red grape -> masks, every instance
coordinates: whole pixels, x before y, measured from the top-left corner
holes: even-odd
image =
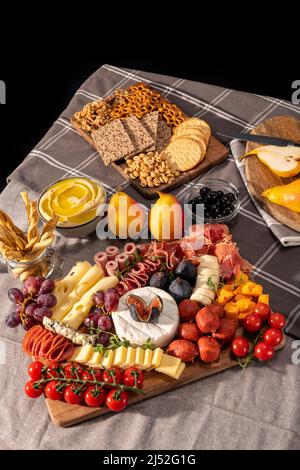
[[[25,319],[23,324],[23,328],[26,330],[28,330],[36,324],[34,320],[28,317],[26,318]]]
[[[114,288],[110,288],[105,294],[105,298],[104,305],[107,312],[111,312],[117,309],[118,308],[119,300],[119,296],[117,290]]]
[[[42,282],[40,282],[37,278],[33,276],[29,276],[24,282],[24,286],[29,294],[33,294],[33,295],[37,294],[41,286]]]
[[[105,295],[103,291],[97,291],[93,296],[93,300],[96,305],[99,306],[103,306],[104,304]]]
[[[42,294],[38,296],[37,300],[37,304],[40,306],[44,306],[50,308],[55,306],[57,302],[57,301],[56,297],[52,294]]]
[[[102,344],[103,346],[107,346],[109,345],[110,335],[106,333],[101,333],[97,339],[96,342],[96,344]]]
[[[98,321],[98,328],[104,331],[109,331],[111,330],[113,326],[111,318],[107,315],[101,315]]]
[[[42,321],[45,316],[49,318],[52,316],[52,310],[45,306],[41,306],[41,307],[36,308],[33,315],[35,320],[39,322],[43,322]]]
[[[8,297],[10,301],[17,304],[19,303],[23,303],[24,301],[24,296],[21,290],[17,288],[10,288],[8,292]]]
[[[21,322],[20,315],[15,311],[6,316],[5,322],[6,324],[9,328],[14,328],[18,326]]]
[[[34,318],[34,313],[38,306],[36,302],[31,302],[33,303],[29,303],[26,307],[25,310],[25,314],[29,317]]]
[[[55,283],[53,280],[47,279],[46,280],[45,279],[41,285],[39,292],[39,295],[43,294],[47,294],[51,293],[54,289],[55,287]]]

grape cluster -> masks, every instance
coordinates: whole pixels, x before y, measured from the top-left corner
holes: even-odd
[[[30,275],[25,281],[21,290],[17,288],[11,288],[8,292],[8,297],[15,305],[14,309],[6,318],[6,325],[11,328],[16,328],[21,322],[23,327],[26,331],[38,323],[42,323],[44,317],[52,317],[52,312],[51,308],[55,306],[57,302],[55,295],[52,293],[55,287],[54,281],[41,276],[35,277]]]
[[[94,305],[91,309],[88,316],[84,322],[84,326],[89,330],[95,332],[96,329],[99,332],[97,340],[97,344],[101,344],[104,346],[108,346],[110,339],[111,332],[113,329],[113,323],[111,318],[109,315],[111,312],[117,309],[119,301],[119,296],[117,290],[114,288],[109,288],[106,292],[102,291],[98,291],[94,294],[93,299]]]
[[[195,197],[189,201],[189,204],[192,204],[192,209],[193,213],[196,213],[196,208],[197,204],[204,204],[204,217],[206,218],[219,219],[230,215],[235,209],[236,197],[232,192],[224,192],[220,190],[214,191],[207,187],[202,187],[199,192],[199,196]]]

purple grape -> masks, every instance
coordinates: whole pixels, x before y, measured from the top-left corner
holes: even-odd
[[[25,280],[24,285],[24,286],[27,290],[29,294],[36,295],[38,292],[44,280],[44,278],[42,277],[38,277],[30,276]]]
[[[56,305],[57,301],[56,297],[52,294],[42,294],[38,296],[37,300],[37,304],[40,306],[44,306],[50,308],[54,307]]]
[[[25,309],[25,312],[26,316],[31,317],[29,318],[34,318],[34,313],[37,308],[38,308],[38,304],[35,302],[30,302],[32,303],[28,303]]]
[[[55,283],[53,280],[47,279],[42,282],[39,292],[39,295],[43,294],[47,294],[51,293],[54,289],[55,287]]]
[[[103,346],[107,346],[109,345],[110,335],[106,333],[101,333],[97,339],[96,342],[96,344],[102,344]]]
[[[21,322],[20,316],[18,312],[14,311],[15,312],[11,312],[8,316],[7,314],[5,321],[7,327],[8,326],[10,328],[14,328],[18,326]]]
[[[17,304],[16,303],[15,308],[16,315],[19,315],[19,317],[22,311],[23,307],[23,305],[21,304]]]
[[[19,303],[23,303],[24,301],[24,296],[21,290],[17,288],[12,288],[8,290],[8,297],[10,301],[17,304]]]
[[[97,291],[93,296],[93,302],[98,306],[102,306],[104,305],[105,295],[103,291]]]
[[[102,309],[95,306],[94,305],[93,310],[92,308],[89,315],[93,316],[98,317],[103,314],[103,313]]]
[[[25,297],[29,296],[28,295],[28,292],[27,288],[23,286],[22,289],[21,289],[24,296]]]
[[[117,310],[119,302],[119,296],[116,289],[112,288],[111,287],[105,294],[105,300],[104,305],[107,312],[111,312]]]
[[[98,328],[104,331],[109,331],[111,330],[113,326],[111,318],[107,315],[101,315],[98,321]]]
[[[43,322],[42,321],[45,316],[49,318],[52,316],[52,310],[45,306],[43,306],[35,309],[34,314],[34,319],[39,322]]]
[[[35,325],[36,325],[36,322],[32,319],[28,317],[24,319],[23,327],[25,330],[29,330],[31,328]]]

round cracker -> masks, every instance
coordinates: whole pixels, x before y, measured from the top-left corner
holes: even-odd
[[[192,135],[186,135],[182,136],[177,136],[175,140],[184,138],[196,141],[199,145],[201,150],[201,158],[199,162],[200,163],[204,158],[206,154],[207,150],[207,146],[203,139],[201,138],[196,138]]]
[[[192,135],[197,137],[204,141],[205,145],[208,145],[209,138],[204,130],[199,128],[189,127],[190,128],[186,128],[182,129],[173,136],[175,138],[181,136],[188,136]]]
[[[165,149],[164,154],[172,166],[173,165],[177,167],[179,171],[187,171],[193,168],[201,161],[202,157],[202,151],[200,146],[198,142],[194,140],[185,138],[181,138],[174,141],[169,144]]]

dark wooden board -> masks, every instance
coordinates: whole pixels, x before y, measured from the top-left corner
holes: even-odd
[[[222,162],[227,158],[229,151],[222,143],[213,136],[212,135],[208,146],[206,155],[203,161],[191,170],[181,173],[173,182],[161,185],[155,188],[145,188],[140,185],[139,180],[131,180],[124,171],[126,167],[126,162],[122,160],[111,164],[125,179],[127,179],[134,188],[147,199],[156,199],[157,195],[155,191],[168,192],[176,188],[193,179],[197,176],[205,172],[212,167]],[[97,150],[93,140],[89,134],[75,126],[74,123],[71,119],[71,123],[73,127],[91,146]]]
[[[283,178],[276,175],[255,156],[245,158],[245,167],[247,186],[251,194],[261,207],[274,218],[283,224],[299,232],[300,232],[300,214],[279,205],[273,203],[260,196],[264,190],[273,186],[288,184],[294,180],[300,178],[299,174],[291,178]],[[300,120],[287,116],[276,116],[261,123],[251,131],[251,134],[264,135],[300,141]],[[248,142],[246,149],[247,152],[256,148],[262,145],[254,142]]]

